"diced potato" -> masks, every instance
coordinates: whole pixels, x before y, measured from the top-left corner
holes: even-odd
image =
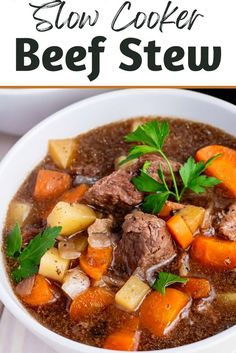
[[[80,231],[84,230],[94,222],[96,218],[96,215],[92,208],[82,204],[68,204],[70,203],[59,201],[48,216],[47,221],[48,225],[52,227],[55,226],[61,226],[62,228],[61,235],[68,236]]]
[[[15,201],[10,205],[8,216],[9,221],[11,225],[18,223],[20,228],[28,216],[30,212],[31,208],[31,205],[27,203]]]
[[[133,275],[129,279],[124,285],[116,294],[115,298],[115,302],[121,307],[128,311],[134,311],[138,309],[143,300],[150,290],[150,288],[147,284],[142,281],[137,277]]]
[[[124,164],[120,165],[120,163],[128,156],[121,156],[115,159],[115,169],[117,170],[121,169],[125,169],[133,165],[137,162],[137,159],[135,159],[131,160]]]
[[[132,124],[131,131],[133,132],[141,125],[145,123],[145,120],[140,118],[141,119],[135,119]]]
[[[196,231],[201,225],[203,221],[205,212],[205,209],[201,207],[198,207],[190,205],[181,209],[178,213],[184,220],[190,229],[192,233],[195,233]]]
[[[90,281],[88,277],[85,273],[78,268],[74,268],[74,269],[67,271],[63,280],[63,284],[61,288],[63,289],[63,290],[71,299],[75,299],[79,294],[88,289],[90,285]]]
[[[41,259],[39,269],[39,274],[50,279],[60,282],[62,282],[66,272],[68,270],[70,262],[69,260],[61,258],[59,254],[59,250],[54,247],[53,247],[46,252]]]
[[[74,155],[76,147],[76,143],[74,139],[63,139],[59,140],[49,140],[49,146],[48,144],[49,153],[55,164],[60,168],[65,169],[69,167],[74,157]]]
[[[78,258],[81,254],[82,251],[84,251],[88,243],[87,238],[85,235],[79,234],[67,240],[65,240],[59,241],[58,246],[59,254],[62,258],[66,259],[70,259],[70,260]]]
[[[236,306],[236,292],[227,292],[225,293],[221,293],[217,294],[216,298],[217,302],[223,305],[230,306]]]

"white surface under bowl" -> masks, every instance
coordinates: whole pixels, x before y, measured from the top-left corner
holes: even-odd
[[[14,146],[1,163],[0,168],[0,193],[1,197],[0,218],[0,233],[3,227],[8,204],[23,181],[28,174],[46,154],[48,139],[73,136],[90,129],[117,120],[143,115],[154,115],[177,116],[212,124],[236,136],[236,107],[217,99],[197,93],[181,90],[126,90],[100,95],[71,106],[57,113],[34,128]],[[28,313],[17,299],[12,290],[4,266],[3,255],[0,253],[0,298],[15,317],[30,330],[60,353],[88,353],[115,352],[80,344],[60,336],[42,326]],[[232,327],[224,332],[199,342],[177,348],[158,351],[164,353],[201,353],[214,353],[218,352],[235,353],[236,327]]]
[[[23,135],[39,122],[57,111],[73,103],[92,96],[108,91],[107,89],[0,89],[0,131],[6,133],[13,135]]]

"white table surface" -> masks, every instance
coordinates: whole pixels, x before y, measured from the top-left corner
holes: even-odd
[[[23,327],[24,326],[19,322],[4,308],[1,316],[2,306],[0,302],[0,317],[1,315],[0,324],[0,353],[56,353],[40,340]],[[17,140],[17,137],[6,135],[0,133],[0,160],[10,148]]]

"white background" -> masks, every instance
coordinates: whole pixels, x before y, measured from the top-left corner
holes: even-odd
[[[162,34],[158,28],[150,30],[146,26],[138,30],[132,27],[118,33],[111,30],[111,23],[114,16],[125,0],[66,0],[65,9],[62,14],[62,18],[66,19],[70,11],[93,13],[96,8],[101,14],[95,27],[86,27],[82,29],[54,29],[40,34],[35,28],[36,22],[33,18],[33,9],[29,6],[29,2],[24,0],[0,0],[1,4],[0,17],[0,86],[96,86],[143,85],[154,86],[236,86],[236,71],[235,67],[236,47],[235,41],[236,27],[235,15],[236,11],[236,0],[221,1],[217,0],[172,0],[172,7],[178,6],[181,11],[186,9],[191,12],[195,9],[204,14],[204,18],[199,18],[190,32],[187,28],[180,30],[173,25],[165,25]],[[191,72],[187,65],[187,55],[183,62],[186,70],[178,72],[171,72],[166,69],[160,72],[149,71],[147,67],[147,56],[143,53],[143,65],[138,71],[130,72],[119,70],[120,61],[130,62],[120,52],[119,47],[121,40],[128,37],[135,37],[141,39],[143,44],[139,48],[140,53],[149,40],[156,40],[156,44],[162,47],[162,53],[169,47],[177,45],[181,46],[186,50],[188,46],[210,46],[222,46],[222,59],[220,67],[214,72]],[[16,38],[28,37],[35,39],[39,42],[39,58],[46,48],[52,45],[60,46],[65,52],[72,46],[81,45],[86,48],[90,45],[91,39],[99,34],[107,37],[105,53],[101,54],[100,76],[94,81],[90,82],[87,77],[91,70],[91,53],[87,56],[84,62],[88,70],[81,72],[72,72],[66,68],[65,61],[61,61],[64,67],[63,71],[53,72],[46,71],[42,65],[34,71],[26,72],[16,72],[15,66],[16,62],[15,44]],[[168,0],[131,0],[133,8],[120,18],[125,23],[134,18],[136,12],[141,11],[148,13],[155,11],[162,14]],[[49,9],[46,16],[51,19],[55,18],[56,9]],[[34,4],[42,4],[50,0],[29,0]],[[163,54],[159,54],[161,64]]]

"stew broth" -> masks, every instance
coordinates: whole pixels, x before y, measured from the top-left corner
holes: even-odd
[[[210,281],[212,288],[210,297],[202,299],[193,300],[190,310],[182,312],[182,317],[173,328],[162,337],[157,337],[146,329],[141,327],[141,336],[138,350],[144,351],[175,347],[195,342],[216,334],[236,324],[236,301],[225,305],[216,300],[216,293],[236,292],[236,271],[221,271],[204,267],[190,257],[188,276],[197,277],[204,277]],[[130,313],[120,308],[115,304],[110,305],[98,314],[92,315],[76,322],[70,319],[69,308],[71,302],[56,282],[58,297],[56,301],[45,306],[32,307],[25,304],[30,313],[43,325],[55,332],[63,336],[79,342],[98,347],[102,347],[107,336],[122,326],[131,317],[139,313]],[[73,185],[83,182],[90,184],[113,172],[115,168],[114,162],[118,156],[127,155],[130,145],[124,142],[124,136],[130,132],[135,120],[128,120],[97,128],[76,138],[77,150],[73,163],[66,170],[72,177]],[[183,164],[190,155],[194,156],[197,150],[205,145],[218,144],[223,145],[236,150],[236,138],[214,127],[200,123],[176,119],[168,119],[170,127],[170,135],[165,144],[165,153],[173,160]],[[37,173],[41,169],[60,170],[48,155],[29,176],[17,193],[13,201],[22,201],[33,205],[24,225],[24,240],[25,244],[41,230],[46,226],[45,216],[55,203],[55,199],[43,201],[36,201],[33,195]],[[211,204],[213,208],[214,219],[212,227],[218,224],[221,211],[226,209],[234,200],[219,188],[217,187],[199,195],[188,192],[182,201],[185,204],[190,204],[207,208]],[[160,270],[178,274],[180,257],[183,251],[178,248],[178,255],[170,264],[163,266]],[[116,237],[121,237],[121,227],[125,214],[130,211],[120,212],[114,212]],[[5,241],[11,229],[11,223],[7,217],[4,233]],[[6,257],[6,264],[9,274],[15,265],[14,261]],[[120,289],[119,281],[114,281],[109,290],[115,293]],[[112,265],[106,275],[119,276]],[[78,259],[74,259],[70,266],[78,265]],[[117,278],[124,282],[127,278],[126,275]],[[3,248],[5,253],[6,243]],[[14,289],[15,285],[11,279]]]

